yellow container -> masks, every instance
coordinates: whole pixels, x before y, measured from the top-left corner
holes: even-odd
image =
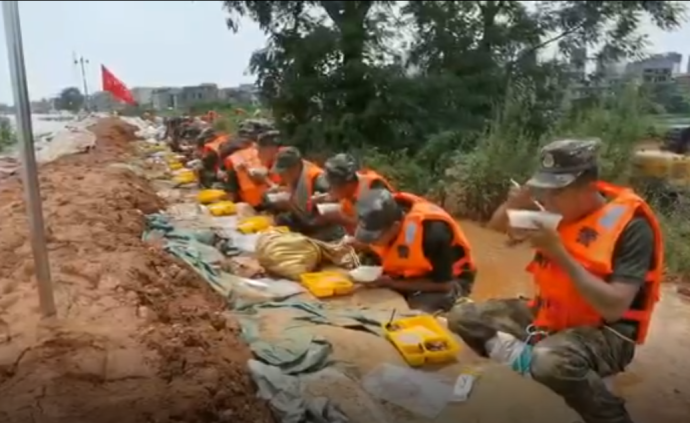
[[[460,350],[460,345],[444,327],[432,315],[423,315],[399,319],[383,325],[386,337],[398,350],[409,366],[421,366],[427,363],[445,363],[455,361],[456,357]]]
[[[354,285],[345,274],[333,271],[307,273],[300,275],[301,284],[313,295],[318,298],[322,298],[335,296],[346,295],[352,293],[354,289]]]
[[[172,161],[174,162],[169,162],[168,165],[169,169],[174,171],[175,170],[179,170],[183,168],[184,167],[182,163],[178,161]]]
[[[273,222],[271,218],[267,216],[253,216],[240,220],[237,227],[238,231],[242,233],[247,234],[255,233],[264,231],[272,226]]]
[[[196,175],[193,171],[189,170],[184,170],[179,173],[173,177],[173,181],[177,184],[183,185],[185,184],[189,184],[197,181]]]
[[[226,198],[227,194],[224,190],[211,189],[207,189],[199,192],[197,196],[197,199],[200,204],[209,204],[218,202],[222,201]]]
[[[228,201],[222,201],[208,205],[208,209],[210,213],[214,216],[225,216],[234,215],[236,212],[236,206],[234,202]]]

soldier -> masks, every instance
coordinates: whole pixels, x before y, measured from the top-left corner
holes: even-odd
[[[460,335],[477,353],[486,356],[499,337],[497,333],[509,334],[531,345],[531,362],[527,368],[533,378],[562,396],[570,407],[577,411],[586,423],[632,423],[623,401],[607,389],[603,379],[623,371],[633,358],[635,345],[644,343],[655,304],[659,298],[659,288],[664,267],[662,234],[654,213],[647,203],[630,189],[599,181],[596,152],[599,140],[564,139],[550,143],[541,150],[539,169],[523,188],[514,188],[507,201],[496,212],[490,226],[503,231],[510,230],[506,210],[533,208],[536,200],[548,211],[563,215],[557,228],[546,227],[538,218],[533,222],[536,229],[521,232],[536,251],[527,268],[535,281],[537,296],[530,302],[521,299],[491,300],[481,303],[465,303],[454,308],[448,318],[449,329]]]

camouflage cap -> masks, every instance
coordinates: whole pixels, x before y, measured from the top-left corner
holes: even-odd
[[[599,139],[562,139],[551,142],[542,148],[539,155],[539,168],[526,185],[536,188],[549,189],[562,188],[571,184],[585,171],[597,168],[598,164],[597,155],[598,148],[601,143]]]
[[[324,164],[325,176],[330,185],[342,185],[357,180],[357,172],[359,168],[357,161],[352,155],[341,153],[329,158]]]
[[[402,210],[398,205],[390,191],[383,189],[374,189],[364,194],[357,202],[356,207],[358,222],[354,237],[359,241],[365,243],[373,243],[381,237],[382,233],[402,218]]]
[[[200,144],[204,144],[211,141],[215,138],[217,137],[217,132],[212,128],[206,128],[202,130],[201,131],[197,137],[197,143]]]
[[[270,130],[259,135],[257,142],[258,147],[279,147],[282,143],[280,139],[280,131],[276,130]]]
[[[302,162],[302,156],[299,150],[295,147],[286,147],[278,152],[276,156],[275,163],[272,170],[276,173],[282,173],[296,166]]]

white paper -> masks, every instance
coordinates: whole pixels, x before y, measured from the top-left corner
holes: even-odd
[[[453,402],[463,402],[467,400],[472,391],[476,376],[468,374],[460,374],[457,379],[454,386],[453,391],[450,401]]]

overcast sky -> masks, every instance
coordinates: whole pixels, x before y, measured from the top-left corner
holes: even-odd
[[[245,71],[252,52],[264,44],[264,36],[252,22],[242,21],[239,33],[234,34],[226,28],[220,1],[21,1],[20,6],[30,97],[34,99],[56,95],[63,87],[81,85],[79,74],[72,62],[73,52],[90,60],[86,73],[90,91],[100,90],[100,63],[104,64],[129,87],[142,86],[179,86],[210,82],[226,87],[254,81]],[[690,25],[685,25],[683,29],[674,33],[664,33],[648,26],[654,51],[676,51],[686,56],[690,53]],[[12,97],[3,26],[3,30],[0,35],[0,102],[11,103]],[[684,71],[687,62],[684,56]]]

